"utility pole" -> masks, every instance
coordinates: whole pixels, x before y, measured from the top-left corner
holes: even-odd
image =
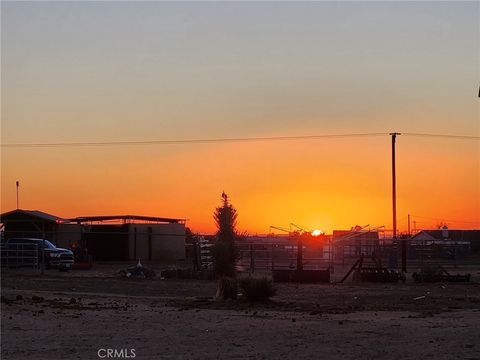
[[[395,242],[397,238],[397,226],[396,205],[396,157],[395,153],[396,139],[397,135],[401,135],[401,133],[394,132],[390,134],[392,138],[392,193],[393,231],[393,241]],[[406,240],[402,240],[401,243],[402,272],[406,272]]]
[[[17,179],[16,184],[16,207],[18,211],[19,208],[19,182]]]
[[[410,214],[408,214],[408,236],[411,237],[411,233],[410,218]]]

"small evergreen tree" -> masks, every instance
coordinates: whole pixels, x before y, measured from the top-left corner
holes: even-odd
[[[229,203],[227,194],[223,191],[222,196],[222,205],[216,208],[213,216],[217,226],[217,242],[215,245],[213,254],[215,263],[215,271],[218,276],[235,276],[235,263],[236,257],[234,244],[237,237],[238,237],[236,228],[237,220],[237,210]]]

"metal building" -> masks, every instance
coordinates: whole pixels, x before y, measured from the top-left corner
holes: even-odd
[[[71,248],[75,246],[86,248],[95,261],[122,261],[142,259],[147,260],[178,260],[185,259],[185,219],[130,215],[96,216],[89,216],[66,219],[37,210],[27,210],[17,209],[0,215],[0,222],[3,226],[2,238],[5,240],[15,237],[46,238],[57,246],[64,248]]]

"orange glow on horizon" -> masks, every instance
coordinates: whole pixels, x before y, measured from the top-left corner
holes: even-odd
[[[311,228],[321,227],[327,234],[336,229],[348,229],[356,225],[384,226],[391,230],[391,191],[389,137],[367,141],[361,140],[287,142],[283,143],[229,144],[175,147],[119,148],[88,149],[82,153],[74,149],[62,149],[62,153],[42,149],[35,153],[30,150],[17,150],[14,161],[11,153],[5,155],[3,165],[10,170],[2,173],[2,212],[15,208],[15,180],[20,180],[20,208],[42,210],[65,218],[88,215],[134,214],[188,219],[187,224],[194,232],[211,233],[215,231],[213,212],[220,203],[220,195],[224,189],[238,213],[238,229],[253,234],[267,234],[271,226],[283,226],[292,222]],[[399,231],[407,231],[407,213],[439,220],[432,220],[412,217],[411,228],[434,228],[443,218],[450,228],[480,228],[480,189],[475,181],[479,179],[477,154],[475,145],[426,144],[421,151],[402,138],[398,148],[398,198],[397,219]],[[449,223],[448,219],[473,222],[469,223]]]
[[[313,2],[198,4],[150,1],[139,4],[105,2],[96,7],[87,2],[2,1],[2,35],[1,212],[16,208],[15,181],[20,181],[20,208],[41,210],[65,218],[93,215],[133,214],[186,219],[193,232],[215,233],[213,214],[224,190],[238,212],[238,231],[253,234],[268,234],[271,226],[286,227],[293,223],[330,233],[335,229],[349,229],[357,225],[392,229],[391,137],[387,133],[402,133],[396,138],[397,222],[399,232],[407,231],[407,214],[411,214],[411,229],[434,228],[443,221],[451,228],[480,228],[480,143],[478,83],[471,76],[478,73],[478,2],[451,2],[447,4],[398,2]],[[326,137],[313,140],[312,135],[369,134],[376,136]],[[411,136],[425,133],[451,135],[457,138]],[[271,137],[283,137],[282,141],[261,141]],[[304,136],[303,141],[292,141],[292,136]],[[43,147],[54,142],[62,147]],[[192,143],[187,140],[218,140]],[[256,141],[226,141],[249,138]]]

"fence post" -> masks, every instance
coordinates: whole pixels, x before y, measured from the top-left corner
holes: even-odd
[[[254,257],[253,248],[253,244],[250,244],[250,264],[251,272],[254,273],[255,267]]]
[[[303,242],[301,238],[301,236],[300,234],[297,238],[297,265],[296,270],[299,271],[303,271]]]
[[[41,252],[41,275],[44,275],[45,265],[45,250],[44,252],[45,245],[45,241],[44,236],[43,236]]]
[[[45,245],[45,225],[46,224],[42,223],[42,239],[41,258],[41,275],[44,275],[45,265],[45,251],[44,253]]]
[[[272,272],[274,269],[274,245],[272,242],[271,247],[271,262]]]

